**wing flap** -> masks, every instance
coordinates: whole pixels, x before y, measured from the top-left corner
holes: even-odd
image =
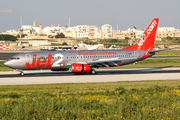
[[[125,61],[130,60],[135,60],[138,58],[128,58],[124,59],[112,59],[100,60],[92,61],[88,61],[87,64],[94,66],[105,66],[106,67],[114,65],[112,66],[118,66],[117,62]]]

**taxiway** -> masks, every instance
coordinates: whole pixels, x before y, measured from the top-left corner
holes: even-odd
[[[0,72],[0,85],[17,85],[36,84],[46,84],[65,83],[77,83],[96,82],[108,82],[127,81],[133,81],[152,80],[175,80],[180,79],[180,67],[157,67],[153,68],[133,68],[123,69],[125,68],[119,69],[100,69],[96,70],[98,74],[93,75],[87,74],[89,73],[79,74],[67,72],[52,72],[48,70],[38,71],[24,71],[25,75],[20,77],[19,72],[14,71],[6,72]]]

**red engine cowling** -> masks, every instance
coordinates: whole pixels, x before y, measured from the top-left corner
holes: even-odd
[[[89,64],[81,64],[75,63],[77,64],[72,64],[70,68],[70,71],[73,72],[88,72],[92,69],[91,68]]]

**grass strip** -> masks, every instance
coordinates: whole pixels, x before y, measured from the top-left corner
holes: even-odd
[[[116,120],[123,119],[180,119],[180,101],[179,103],[180,95],[180,86],[178,86],[180,80],[169,80],[167,81],[149,81],[127,82],[98,83],[59,84],[43,85],[36,85],[2,86],[0,88],[0,119],[61,119],[118,119]]]
[[[142,61],[138,61],[137,63],[134,63],[122,66],[120,66],[124,68],[133,67],[155,67],[170,66],[180,66],[180,61],[179,63],[180,59],[178,58],[171,58],[165,59],[167,58],[164,58],[160,59],[146,59]]]
[[[180,51],[158,51],[160,52],[156,52],[155,55],[164,55],[171,56],[176,55],[180,55]]]
[[[5,61],[0,61],[0,71],[13,71],[13,69],[6,67],[4,64]]]

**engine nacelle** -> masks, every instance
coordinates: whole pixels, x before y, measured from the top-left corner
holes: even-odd
[[[92,69],[91,68],[89,64],[84,64],[74,63],[76,64],[72,64],[70,67],[70,71],[73,72],[77,73],[78,72],[88,72]]]
[[[70,69],[51,69],[51,71],[68,71]]]

